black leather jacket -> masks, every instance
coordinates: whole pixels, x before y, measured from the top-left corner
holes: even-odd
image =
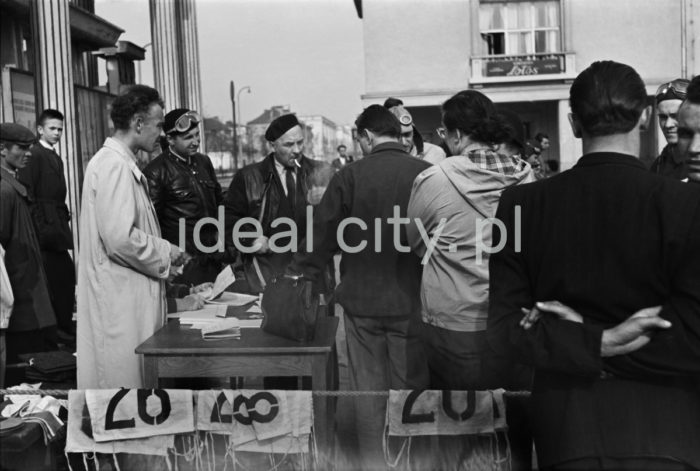
[[[285,209],[284,199],[286,197],[274,164],[274,154],[270,153],[263,161],[245,167],[237,172],[232,181],[226,196],[225,204],[226,224],[226,245],[232,245],[233,228],[236,222],[243,218],[251,218],[260,221],[264,235],[269,237],[273,234],[289,230],[285,223],[272,229],[271,224],[276,218],[292,216]],[[334,171],[328,163],[302,157],[301,166],[297,171],[296,185],[300,190],[299,198],[305,198],[304,204],[317,204]],[[291,260],[293,252],[286,253],[270,253],[256,256],[266,279],[273,273],[282,271]],[[252,255],[243,253],[242,258],[247,277],[251,285],[252,292],[260,292],[260,287],[253,281],[257,278],[252,270]],[[298,228],[297,241],[300,245],[306,233],[306,211],[299,211],[293,216]],[[253,231],[252,224],[243,224],[239,229],[239,233]],[[240,245],[250,247],[255,238],[240,239]]]
[[[207,217],[218,218],[217,208],[222,202],[222,191],[215,174],[213,166],[208,156],[197,153],[190,157],[188,163],[175,155],[168,149],[148,164],[144,171],[149,187],[149,192],[158,217],[163,238],[179,246],[179,219],[185,218],[186,250],[192,254],[202,253],[195,249],[193,241],[193,231],[195,224],[202,218]],[[207,224],[202,227],[200,241],[207,246],[214,246],[218,234],[214,224]]]

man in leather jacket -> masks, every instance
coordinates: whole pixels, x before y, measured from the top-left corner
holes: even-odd
[[[199,116],[194,112],[187,109],[174,109],[165,116],[163,129],[166,137],[162,140],[163,153],[148,164],[144,170],[149,186],[149,193],[157,214],[163,238],[176,245],[180,245],[179,224],[180,218],[185,220],[185,234],[184,249],[193,258],[184,266],[182,275],[176,278],[175,282],[196,285],[214,280],[221,269],[225,254],[218,251],[211,254],[204,253],[201,248],[214,247],[218,239],[218,230],[216,224],[203,224],[197,242],[194,238],[194,228],[197,222],[203,218],[218,218],[218,207],[222,201],[222,192],[209,157],[197,152],[200,143]]]
[[[262,292],[267,281],[272,275],[283,272],[306,235],[308,206],[318,203],[333,170],[327,163],[310,159],[303,155],[304,145],[304,135],[301,125],[295,115],[290,114],[274,119],[264,135],[274,150],[260,162],[245,167],[237,172],[232,181],[225,199],[226,243],[232,244],[231,233],[240,242],[243,265],[248,286],[239,288],[254,293]],[[243,238],[244,232],[255,232],[253,221],[239,221],[244,218],[252,218],[258,222],[262,230],[252,237]],[[292,227],[291,220],[296,227]]]

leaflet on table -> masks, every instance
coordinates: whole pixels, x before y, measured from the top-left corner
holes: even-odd
[[[258,300],[258,296],[246,294],[230,292],[223,292],[219,298],[215,300],[210,299],[206,300],[207,303],[216,304],[223,304],[233,306],[242,306],[253,302]]]
[[[203,326],[201,330],[203,340],[213,340],[231,338],[240,338],[240,325],[238,319],[234,318],[227,318],[225,319],[220,319],[215,323]]]
[[[226,316],[227,305],[211,304],[207,304],[201,310],[185,311],[167,314],[169,319],[179,319],[181,324],[191,324],[207,322],[215,322]]]
[[[227,265],[217,276],[212,288],[198,293],[199,295],[203,297],[205,301],[209,302],[224,292],[225,289],[235,282],[235,276],[230,265]]]

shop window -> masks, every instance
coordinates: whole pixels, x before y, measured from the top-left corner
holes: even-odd
[[[482,55],[488,56],[501,55],[523,55],[537,53],[553,53],[560,52],[560,5],[558,0],[526,1],[492,1],[482,0],[479,6],[480,31],[482,39]]]

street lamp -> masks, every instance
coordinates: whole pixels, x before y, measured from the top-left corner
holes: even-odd
[[[239,120],[241,119],[240,106],[241,102],[240,101],[240,95],[243,91],[247,90],[248,94],[250,94],[252,90],[250,86],[244,86],[238,91],[237,96],[236,95],[238,110],[237,108],[238,116],[238,122],[243,122]],[[242,150],[243,149],[238,149],[238,142],[236,141],[233,143],[235,144],[237,148],[237,152],[240,156],[240,150]]]

